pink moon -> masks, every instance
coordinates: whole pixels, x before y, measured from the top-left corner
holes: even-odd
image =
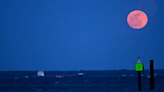
[[[148,18],[146,14],[147,13],[142,12],[144,11],[139,10],[135,10],[131,12],[130,12],[127,17],[127,22],[130,27],[134,29],[140,29],[146,26],[147,22],[148,22]]]

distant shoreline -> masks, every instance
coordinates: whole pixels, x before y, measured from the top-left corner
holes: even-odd
[[[82,72],[86,72],[89,71],[87,72],[95,71],[93,72],[100,71],[136,71],[134,70],[120,69],[122,70],[80,70]],[[13,70],[15,71],[9,70],[11,71],[0,71],[1,72],[32,72],[41,71],[39,70]],[[46,70],[45,71],[58,72],[73,72],[80,71],[78,70],[66,70],[68,71],[64,70],[66,71],[54,70],[50,71],[52,70]],[[164,71],[164,69],[154,69],[154,71]],[[143,71],[150,71],[147,69],[145,70]],[[44,71],[44,70],[40,70],[43,71]]]

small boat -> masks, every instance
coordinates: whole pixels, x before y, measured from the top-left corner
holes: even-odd
[[[41,77],[45,76],[44,71],[38,71],[37,74],[37,76]]]
[[[58,78],[63,78],[63,76],[57,75],[59,76],[55,76]]]
[[[78,73],[78,76],[84,76],[84,73]]]
[[[84,76],[84,73],[83,73],[79,71],[78,76]]]

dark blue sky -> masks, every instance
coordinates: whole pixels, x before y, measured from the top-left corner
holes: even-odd
[[[149,60],[152,59],[154,60],[154,69],[164,69],[164,32],[163,21],[164,11],[163,0],[95,0],[0,0],[0,43],[1,41],[0,50],[0,71],[7,70],[77,70],[81,69],[88,70],[104,70],[108,69],[112,70],[125,69],[134,69],[138,56],[140,56],[141,60],[144,64],[146,69],[149,69]],[[137,9],[139,9],[147,13],[149,19],[147,25],[142,29],[137,30],[129,27],[126,20],[127,16],[131,11]]]

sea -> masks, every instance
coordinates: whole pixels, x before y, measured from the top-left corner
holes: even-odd
[[[38,77],[37,74],[38,71],[0,71],[0,92],[164,92],[164,70],[154,70],[154,90],[150,90],[150,76],[149,78],[150,73],[149,70],[144,70],[146,71],[141,72],[141,90],[138,90],[138,74],[136,71],[132,70],[87,70],[89,71],[84,70],[80,71],[81,72],[84,73],[84,76],[66,76],[62,77],[50,76],[51,75],[66,75],[77,74],[79,71],[49,71],[44,71],[45,76],[43,77]]]

